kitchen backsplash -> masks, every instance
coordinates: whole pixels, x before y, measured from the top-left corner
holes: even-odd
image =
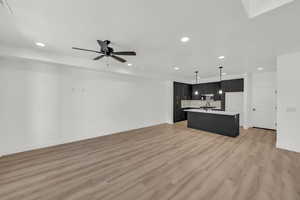
[[[182,100],[181,103],[181,107],[184,108],[198,108],[204,106],[206,106],[207,102],[208,101],[202,100]],[[212,106],[220,109],[221,107],[221,101],[209,101],[211,107]]]

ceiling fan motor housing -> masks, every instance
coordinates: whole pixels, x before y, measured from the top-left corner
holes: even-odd
[[[103,55],[104,53],[106,56],[110,56],[114,51],[114,49],[110,47],[107,47],[107,51],[103,51]]]
[[[108,40],[107,40],[103,41],[108,45],[112,42]]]

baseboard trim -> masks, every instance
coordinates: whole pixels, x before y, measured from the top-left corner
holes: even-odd
[[[296,153],[300,153],[300,148],[299,150],[297,149],[295,150],[292,148],[281,145],[276,144],[276,148],[281,150],[288,151]]]
[[[276,129],[271,129],[258,127],[252,127],[252,128],[265,130],[276,131]]]

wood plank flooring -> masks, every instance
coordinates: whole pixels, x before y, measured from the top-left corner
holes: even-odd
[[[294,200],[300,200],[300,154],[276,149],[275,144],[276,134],[271,131],[255,129],[241,130],[241,134],[237,139],[186,128],[184,122],[174,125],[161,125],[127,132],[34,151],[17,154],[0,158],[0,200],[171,200]]]

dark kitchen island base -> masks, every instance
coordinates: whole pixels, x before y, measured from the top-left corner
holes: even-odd
[[[201,112],[189,110],[188,112],[187,110],[187,124],[188,128],[191,128],[210,132],[220,134],[226,136],[235,137],[239,136],[239,114],[226,114],[226,112],[223,112],[225,114],[220,114],[221,112]]]

